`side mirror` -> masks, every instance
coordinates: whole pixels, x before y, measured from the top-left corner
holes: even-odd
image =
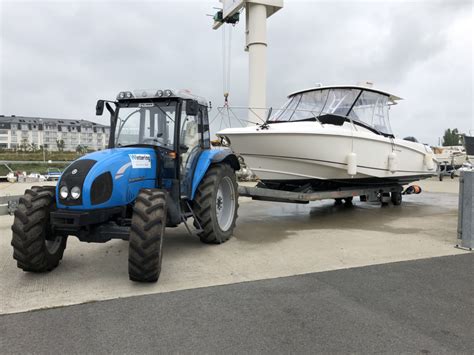
[[[186,103],[186,115],[189,116],[195,116],[198,114],[199,106],[198,102],[194,100],[188,100]]]
[[[104,108],[105,103],[104,100],[98,100],[96,106],[96,114],[97,116],[101,116],[103,114]]]

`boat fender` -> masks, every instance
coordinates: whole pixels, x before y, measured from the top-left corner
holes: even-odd
[[[409,185],[403,193],[404,195],[407,194],[420,194],[422,191],[421,187],[417,185],[411,185],[410,187]]]
[[[356,175],[357,173],[357,158],[356,153],[355,153],[352,152],[347,155],[347,173],[352,176]]]
[[[424,161],[425,165],[429,171],[434,169],[433,154],[431,153],[426,153],[424,157]]]
[[[397,170],[398,161],[397,160],[397,156],[395,152],[391,152],[388,156],[388,168],[391,173],[395,173]]]

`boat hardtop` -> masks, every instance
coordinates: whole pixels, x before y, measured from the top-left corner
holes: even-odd
[[[294,95],[312,91],[332,89],[354,89],[375,92],[389,97],[390,101],[393,101],[394,103],[399,100],[403,100],[403,98],[385,91],[380,90],[365,86],[359,85],[329,85],[325,86],[320,86],[299,90],[291,93],[286,97],[290,98]]]
[[[383,135],[387,137],[394,137],[389,123],[389,108],[402,98],[387,92],[363,86],[353,85],[338,85],[336,86],[322,86],[293,92],[288,97],[288,101],[281,110],[277,110],[268,120],[267,123],[274,123],[308,121],[317,121],[322,124],[327,124],[346,127],[349,122],[351,127],[357,129],[357,127],[367,129],[373,133]]]

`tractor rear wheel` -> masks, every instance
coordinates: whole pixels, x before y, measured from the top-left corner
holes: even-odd
[[[18,206],[14,214],[15,218],[12,228],[13,234],[11,244],[14,250],[13,257],[17,262],[17,266],[25,271],[34,272],[45,272],[54,269],[59,263],[63,256],[67,241],[67,237],[63,236],[54,236],[51,228],[50,219],[50,212],[56,208],[54,187],[44,186],[46,187],[33,187],[25,191],[24,196],[20,198]]]
[[[211,166],[202,180],[197,190],[194,202],[194,211],[199,223],[203,230],[199,234],[200,239],[203,243],[214,244],[221,244],[228,240],[232,235],[236,224],[238,205],[238,191],[235,173],[232,167],[226,164]]]
[[[131,281],[146,282],[155,282],[158,280],[161,270],[163,240],[166,223],[166,193],[158,189],[142,189],[137,196],[134,207],[129,240],[129,277]]]

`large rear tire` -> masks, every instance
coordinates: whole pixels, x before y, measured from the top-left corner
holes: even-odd
[[[133,212],[129,242],[129,276],[130,280],[140,282],[157,282],[161,271],[163,239],[166,225],[166,194],[162,190],[156,189],[142,189],[137,196]]]
[[[236,223],[238,207],[238,192],[236,178],[233,168],[226,164],[211,166],[202,180],[197,190],[194,202],[194,211],[199,223],[203,230],[199,234],[200,239],[203,243],[214,244],[220,244],[226,242],[232,235]]]
[[[25,191],[24,196],[20,198],[17,209],[14,214],[14,222],[12,228],[13,233],[11,244],[14,250],[13,257],[17,262],[17,266],[25,271],[34,272],[44,272],[49,271],[57,267],[63,256],[64,251],[66,247],[67,237],[63,236],[54,236],[51,228],[50,219],[50,212],[56,208],[54,187],[44,186],[46,187],[33,187]]]

